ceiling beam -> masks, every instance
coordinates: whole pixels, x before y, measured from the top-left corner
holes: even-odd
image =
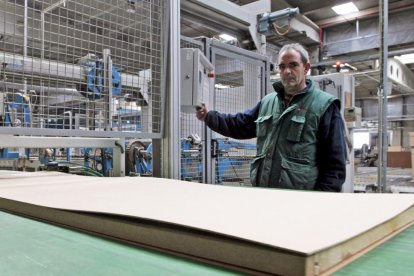
[[[350,63],[368,61],[373,60],[377,60],[379,57],[379,53],[374,53],[376,54],[367,54],[357,55],[350,57],[341,57],[339,58],[342,64],[343,63]],[[390,51],[388,53],[388,57],[399,56],[399,55],[410,54],[414,52],[414,48],[408,48],[406,49]],[[322,61],[311,65],[312,68],[316,68],[322,66],[331,66],[335,64],[337,60],[335,59],[331,59],[333,60]]]
[[[223,30],[230,29],[237,33],[242,33],[249,32],[251,37],[257,49],[258,49],[260,53],[264,45],[261,39],[262,35],[257,32],[257,15],[266,12],[270,12],[270,0],[261,0],[242,6],[240,6],[229,1],[215,0],[181,0],[181,11],[199,18],[201,22],[214,23],[216,29],[221,25]]]

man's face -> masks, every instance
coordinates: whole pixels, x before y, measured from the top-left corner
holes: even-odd
[[[298,93],[306,87],[306,75],[310,67],[309,63],[305,64],[302,62],[300,54],[294,50],[289,50],[284,52],[279,55],[278,66],[280,73],[281,80],[286,92],[290,94],[294,93]]]

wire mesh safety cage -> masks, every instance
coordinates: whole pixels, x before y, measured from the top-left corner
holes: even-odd
[[[197,48],[201,50],[207,47],[204,52],[210,53],[215,75],[214,83],[214,98],[209,107],[220,112],[233,114],[254,107],[265,93],[266,77],[265,62],[267,58],[245,50],[225,44],[213,42],[208,39],[199,41],[181,37],[181,48]],[[256,139],[240,140],[228,138],[213,132],[211,146],[213,176],[212,181],[217,184],[234,185],[250,185],[250,162],[256,154]],[[203,182],[203,174],[212,172],[203,172],[207,168],[203,162],[209,162],[209,158],[202,156],[207,152],[204,147],[208,144],[204,130],[204,124],[197,120],[194,113],[181,112],[181,178],[185,180]],[[204,94],[202,98],[209,98]]]
[[[193,38],[182,36],[181,35],[180,44],[180,48],[197,48],[201,50],[204,54],[204,43],[200,40],[195,39]]]
[[[7,128],[70,130],[80,136],[92,136],[95,131],[107,131],[110,138],[115,133],[123,132],[132,137],[141,137],[146,138],[144,134],[160,134],[161,130],[163,108],[162,95],[165,73],[165,42],[167,0],[43,0],[0,0],[0,130]]]
[[[203,149],[205,145],[205,140],[203,136],[203,132],[204,124],[195,118],[195,110],[192,112],[180,112],[180,122],[181,126],[180,133],[180,154],[181,164],[180,175],[182,180],[197,182],[202,182],[203,178],[203,171],[205,166],[203,164]],[[185,37],[181,37],[180,44],[180,48],[196,48],[203,52],[204,44],[200,41]]]
[[[262,81],[264,77],[262,67],[245,59],[239,59],[220,54],[215,54],[215,72],[216,76],[215,85],[215,110],[220,112],[233,114],[238,112],[242,112],[255,106],[260,99],[262,94]],[[215,133],[213,137],[215,152],[215,182],[218,184],[237,185],[250,185],[250,162],[256,153],[256,139],[238,140],[225,137]]]

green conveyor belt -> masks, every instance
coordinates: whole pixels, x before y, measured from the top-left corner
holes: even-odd
[[[236,273],[201,263],[113,241],[22,217],[0,211],[0,276],[34,275],[139,275],[236,275]],[[364,255],[334,274],[335,276],[346,275],[362,275],[366,276],[389,275],[395,276],[414,275],[414,225],[390,240]]]
[[[359,275],[368,276],[392,275],[393,276],[410,276],[414,275],[414,226],[411,227],[364,255],[334,274],[336,276],[344,275],[348,276],[350,275],[355,276]]]
[[[45,276],[50,275],[112,275],[143,275],[147,276],[152,275],[233,275],[236,274],[222,269],[181,258],[141,248],[120,243],[64,228],[14,215],[0,211],[0,275],[7,276],[28,275],[32,276],[39,275]]]

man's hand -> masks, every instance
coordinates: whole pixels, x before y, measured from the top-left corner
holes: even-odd
[[[203,104],[196,106],[196,116],[199,120],[204,121],[207,115],[208,111],[208,110],[205,104],[203,102]]]

